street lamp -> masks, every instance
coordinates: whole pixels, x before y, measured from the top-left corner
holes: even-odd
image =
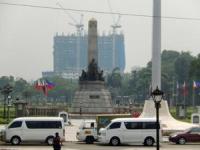
[[[3,116],[4,120],[6,117],[5,118],[6,115],[6,100],[11,92],[13,91],[13,87],[8,84],[6,84],[1,90],[1,92],[4,96],[4,103]]]
[[[158,85],[157,87],[151,94],[152,97],[155,104],[156,110],[156,139],[157,141],[156,144],[157,142],[156,149],[159,150],[159,127],[160,129],[159,124],[159,110],[161,101],[163,97],[164,93],[163,91],[159,90]]]
[[[7,122],[9,122],[10,118],[10,114],[11,100],[11,96],[10,95],[6,98],[8,99],[7,106]]]
[[[80,102],[80,109],[79,114],[82,115],[82,102]]]

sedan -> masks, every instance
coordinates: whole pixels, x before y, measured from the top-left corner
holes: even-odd
[[[182,132],[176,133],[171,134],[169,137],[169,141],[172,142],[176,143],[177,144],[184,144],[188,142],[200,142],[200,127],[194,127],[190,128]]]

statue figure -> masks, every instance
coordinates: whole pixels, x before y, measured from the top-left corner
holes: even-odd
[[[104,81],[103,74],[103,70],[101,70],[101,72],[99,74],[99,79],[100,81]]]
[[[82,69],[82,73],[79,79],[80,81],[84,81],[87,80],[87,73],[83,70]]]
[[[88,80],[94,81],[98,79],[97,76],[98,76],[97,72],[98,74],[98,69],[97,65],[94,58],[93,60],[92,58],[92,60],[88,67]]]

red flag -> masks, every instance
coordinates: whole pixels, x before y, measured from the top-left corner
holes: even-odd
[[[42,85],[41,81],[39,80],[37,80],[35,84],[35,88],[38,90],[41,90],[43,86]]]
[[[185,80],[184,83],[182,87],[182,92],[183,96],[187,96],[188,94],[188,89],[186,85]]]

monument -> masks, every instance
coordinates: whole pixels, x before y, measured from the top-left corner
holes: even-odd
[[[87,114],[95,114],[108,113],[112,113],[113,109],[111,103],[111,95],[107,88],[106,90],[103,74],[103,70],[100,70],[98,66],[98,58],[97,37],[97,22],[94,18],[89,21],[88,28],[88,66],[87,71],[83,70],[81,75],[79,78],[79,88],[75,93],[74,99],[72,105],[72,113]]]
[[[153,0],[153,22],[152,50],[152,90],[156,89],[157,85],[160,90],[161,88],[161,0]],[[186,129],[197,125],[193,124],[179,121],[173,118],[174,117],[170,114],[168,104],[166,100],[162,100],[161,102],[161,106],[159,110],[160,119],[162,128],[164,132],[168,133],[178,131],[182,131]],[[140,116],[141,118],[156,117],[156,114],[155,105],[152,99],[148,100],[146,100],[144,106],[142,114]]]

